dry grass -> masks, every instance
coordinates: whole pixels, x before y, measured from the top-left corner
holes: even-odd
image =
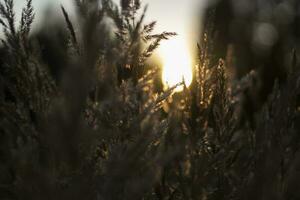
[[[147,65],[146,60],[151,56],[162,40],[168,39],[177,34],[170,32],[152,35],[156,22],[144,24],[143,20],[146,13],[146,7],[141,17],[136,14],[141,7],[139,0],[121,2],[121,7],[116,6],[111,0],[76,0],[78,20],[73,22],[66,10],[62,7],[65,24],[60,39],[56,34],[58,30],[48,33],[48,41],[40,35],[29,35],[34,14],[31,0],[27,0],[27,5],[23,10],[20,25],[16,26],[12,0],[2,0],[0,4],[1,24],[4,28],[5,37],[1,51],[0,70],[0,199],[14,200],[19,199],[89,199],[98,200],[151,199],[155,200],[198,199],[296,199],[300,197],[296,186],[299,181],[298,163],[299,157],[299,71],[296,50],[290,50],[293,54],[285,81],[277,81],[266,101],[257,100],[257,91],[264,82],[261,78],[259,68],[240,78],[232,79],[228,71],[233,68],[228,61],[238,58],[219,58],[218,32],[222,34],[223,29],[218,26],[218,20],[222,13],[218,4],[208,12],[201,41],[198,45],[199,59],[192,85],[180,93],[172,93],[176,86],[166,91],[160,91],[156,79],[160,76],[159,69]],[[114,29],[103,22],[107,18],[113,19]],[[55,72],[57,66],[64,66],[59,76]],[[115,30],[115,38],[110,35],[111,30]],[[53,49],[59,49],[52,56]],[[259,101],[261,105],[255,106]]]

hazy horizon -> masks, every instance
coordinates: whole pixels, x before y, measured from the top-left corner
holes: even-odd
[[[146,22],[157,21],[155,32],[159,32],[166,31],[176,32],[178,36],[189,40],[188,43],[197,40],[198,34],[198,27],[195,27],[195,25],[200,23],[199,19],[202,6],[205,0],[176,0],[176,2],[173,0],[146,0],[142,1],[143,6],[148,4],[148,8],[146,16]],[[59,8],[61,3],[71,14],[74,10],[73,4],[73,0],[47,0],[43,1],[33,0],[33,2],[36,14],[35,24],[39,24],[45,16],[43,15],[45,12],[48,6],[52,6],[54,9]],[[19,19],[22,8],[25,4],[25,0],[16,0],[15,3],[15,11],[17,14],[17,19]],[[114,2],[119,3],[119,0],[113,0]]]

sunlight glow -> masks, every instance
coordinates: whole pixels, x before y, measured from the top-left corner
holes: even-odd
[[[187,45],[183,39],[181,41],[179,38],[175,38],[169,40],[162,43],[160,49],[160,53],[162,57],[163,63],[162,80],[165,88],[169,88],[175,86],[175,85],[184,81],[187,88],[191,84],[193,77],[192,68],[192,64],[190,54]],[[174,91],[179,92],[183,90],[183,86],[180,86]]]

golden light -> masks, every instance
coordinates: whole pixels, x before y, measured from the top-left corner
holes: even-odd
[[[193,77],[192,68],[192,64],[190,55],[189,50],[186,43],[183,39],[175,38],[164,42],[160,45],[160,54],[162,58],[163,63],[162,78],[163,83],[166,88],[172,87],[181,82],[184,81],[187,88],[191,84]],[[183,86],[181,86],[176,88],[175,92],[179,92],[183,90]]]

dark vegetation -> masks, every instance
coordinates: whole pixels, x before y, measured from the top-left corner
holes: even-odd
[[[14,15],[13,0],[0,0],[0,22],[4,30],[0,62],[0,200],[89,199],[97,200],[140,199],[174,200],[237,199],[300,199],[300,141],[299,100],[300,78],[297,56],[299,46],[299,1],[262,1],[256,0],[220,1],[208,7],[198,49],[198,64],[195,69],[193,84],[180,93],[173,93],[174,87],[162,92],[159,68],[147,64],[148,59],[159,45],[161,41],[177,35],[171,32],[152,34],[156,22],[143,24],[146,8],[141,16],[136,13],[142,8],[139,0],[122,0],[120,8],[108,0],[75,0],[77,7],[77,22],[70,18],[67,10],[61,9],[64,19],[63,28],[59,25],[51,27],[51,31],[43,29],[38,33],[30,34],[34,13],[31,0],[27,0],[27,6],[23,9],[21,22],[17,22]]]

